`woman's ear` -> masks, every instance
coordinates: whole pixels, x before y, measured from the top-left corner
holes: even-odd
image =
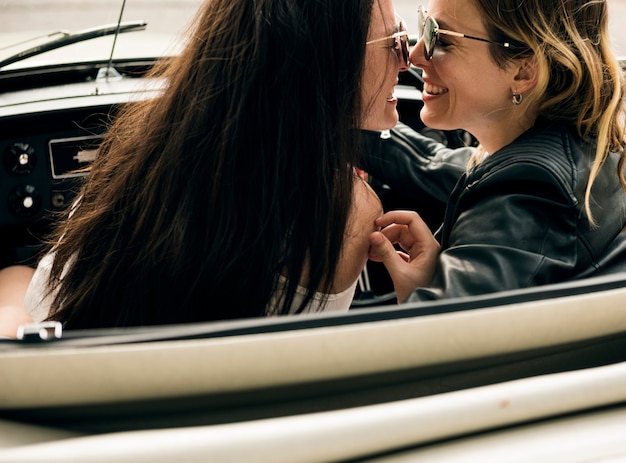
[[[514,81],[512,85],[512,91],[519,94],[523,94],[533,89],[537,85],[538,79],[538,66],[536,58],[533,56],[522,58],[514,61],[513,67],[516,72],[514,77]]]

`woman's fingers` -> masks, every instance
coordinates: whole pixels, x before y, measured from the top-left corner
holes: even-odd
[[[407,254],[397,251],[390,240],[381,232],[375,232],[370,235],[370,248],[369,259],[378,262],[387,262],[391,265],[393,265],[393,260],[399,257],[402,261],[407,262],[409,261],[409,257]]]
[[[399,302],[403,302],[413,290],[420,286],[425,286],[430,283],[434,270],[439,249],[439,245],[428,227],[416,212],[404,211],[393,211],[382,216],[376,220],[376,225],[384,227],[382,231],[370,234],[370,259],[384,264],[394,284],[394,288]],[[408,254],[397,251],[393,244],[399,244]]]
[[[388,212],[382,215],[376,219],[376,225],[381,227],[385,227],[392,224],[399,224],[408,225],[412,224],[419,227],[425,226],[428,228],[421,218],[416,212],[412,211],[397,210]]]
[[[383,227],[382,233],[394,244],[399,244],[401,248],[407,252],[413,257],[425,247],[430,246],[434,238],[428,226],[417,213],[410,211],[393,211],[383,215],[376,220],[376,225]]]

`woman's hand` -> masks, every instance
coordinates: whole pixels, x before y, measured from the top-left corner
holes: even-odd
[[[392,279],[399,304],[404,302],[413,290],[419,287],[428,286],[431,282],[440,248],[439,244],[426,224],[417,213],[409,211],[392,211],[376,219],[376,225],[383,228],[380,232],[375,232],[370,235],[370,259],[384,264]],[[395,244],[399,245],[404,252],[396,250]]]

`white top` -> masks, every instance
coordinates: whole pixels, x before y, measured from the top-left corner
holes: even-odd
[[[358,279],[351,286],[342,292],[334,294],[326,294],[318,292],[314,293],[313,299],[307,305],[301,313],[310,313],[324,311],[326,312],[331,311],[343,312],[348,311],[354,296]],[[280,275],[279,280],[278,290],[272,297],[265,312],[269,316],[273,316],[277,315],[277,308],[280,306],[279,301],[279,295],[282,289],[286,286],[287,280],[284,276]],[[289,314],[293,314],[303,301],[306,293],[306,288],[298,286]],[[326,304],[322,306],[325,300]]]
[[[47,293],[47,283],[51,270],[54,257],[54,253],[49,253],[41,259],[33,276],[25,297],[25,306],[35,323],[39,323],[48,317],[54,293]],[[301,313],[309,313],[322,311],[348,311],[353,298],[358,280],[356,280],[350,287],[341,293],[331,294],[315,293],[313,298]],[[292,305],[290,313],[294,312],[304,299],[306,289],[299,286]],[[278,296],[274,295],[271,300],[266,311],[268,316],[277,315],[276,311]],[[284,287],[287,280],[283,276],[279,276],[279,289]],[[326,303],[322,308],[322,303],[325,299]]]
[[[28,287],[24,300],[25,307],[35,323],[41,322],[47,318],[49,313],[52,301],[54,297],[53,293],[46,295],[47,289],[47,283],[51,270],[54,254],[48,252],[40,261]]]

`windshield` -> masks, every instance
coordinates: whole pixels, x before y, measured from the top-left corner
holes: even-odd
[[[62,38],[61,31],[71,33],[101,26],[118,23],[124,0],[0,0],[0,60],[53,39]],[[115,47],[115,58],[153,57],[176,52],[179,39],[184,36],[187,27],[203,0],[126,0],[121,21],[145,21],[147,25],[145,31],[128,33],[120,38],[121,43]],[[72,61],[90,61],[108,58],[113,44],[113,35],[73,45],[13,64],[7,68],[26,67]],[[621,56],[626,55],[626,29],[621,26],[621,21],[626,15],[626,0],[608,0],[610,11],[610,29],[615,50]],[[405,18],[410,34],[417,34],[417,6],[420,0],[394,0],[399,15]]]
[[[0,0],[0,60],[53,40],[60,40],[69,35],[105,26],[113,26],[117,24],[122,12],[123,0]],[[144,31],[136,27],[137,32],[132,32],[120,35],[115,47],[115,59],[151,57],[175,53],[180,40],[194,16],[202,0],[126,0],[121,18],[121,22],[134,22],[143,21],[147,24]],[[68,62],[103,60],[109,58],[114,38],[112,34],[105,37],[92,39],[48,52],[10,65],[5,68],[27,67]]]

